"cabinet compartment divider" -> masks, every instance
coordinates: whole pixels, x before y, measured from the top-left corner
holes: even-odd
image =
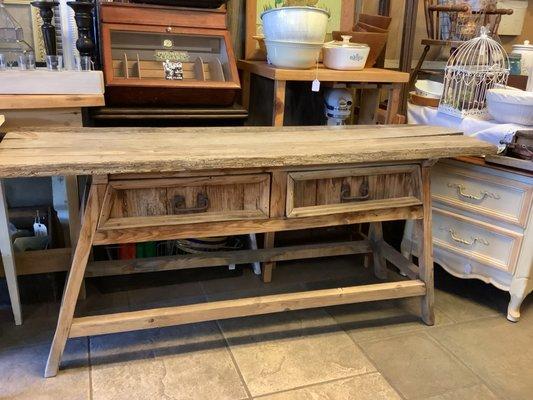
[[[205,81],[206,77],[204,69],[204,65],[203,61],[201,57],[197,57],[195,61],[194,62],[194,68],[195,78],[200,81]]]
[[[129,79],[128,61],[127,54],[125,53],[123,53],[122,65],[123,67],[123,74],[125,79]]]
[[[223,70],[222,65],[219,58],[216,58],[209,62],[210,71],[211,75],[211,79],[215,81],[225,82],[225,79]]]
[[[140,58],[138,53],[136,54],[137,62],[137,74],[139,79],[142,79],[141,66]]]

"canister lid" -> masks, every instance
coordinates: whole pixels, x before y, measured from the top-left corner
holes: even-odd
[[[516,44],[512,46],[513,50],[520,50],[533,51],[533,45],[531,45],[529,40],[525,40],[523,44]]]
[[[353,36],[346,35],[342,35],[342,41],[333,41],[325,43],[324,46],[326,48],[333,48],[342,47],[357,48],[361,49],[370,47],[366,44],[360,43],[354,43],[350,42],[351,37]]]

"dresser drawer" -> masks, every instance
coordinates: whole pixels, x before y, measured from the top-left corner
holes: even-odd
[[[503,229],[498,227],[450,212],[433,207],[433,244],[437,247],[450,251],[489,266],[512,273],[520,250],[522,235],[512,231]]]
[[[113,229],[160,225],[169,225],[219,221],[268,218],[269,214],[270,174],[210,176],[203,177],[110,181],[104,199],[102,214],[99,221],[99,229]]]
[[[516,180],[480,173],[464,168],[456,168],[438,164],[432,171],[432,198],[436,201],[462,209],[476,213],[519,226],[525,227],[533,190],[532,186]]]
[[[422,204],[420,192],[421,182],[419,165],[405,165],[403,166],[392,166],[312,171],[294,172],[288,174],[286,213],[289,218],[315,216],[391,208],[418,205]]]

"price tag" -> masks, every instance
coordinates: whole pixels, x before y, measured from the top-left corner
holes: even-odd
[[[312,83],[312,91],[315,92],[319,92],[320,90],[320,81],[318,79],[314,79]]]

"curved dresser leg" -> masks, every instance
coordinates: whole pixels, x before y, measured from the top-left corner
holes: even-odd
[[[520,308],[523,301],[528,294],[531,290],[530,284],[530,280],[527,278],[513,278],[510,289],[510,301],[508,306],[508,310],[507,319],[512,322],[518,322],[520,318]]]
[[[509,303],[508,308],[507,319],[512,322],[518,322],[520,318],[520,307],[524,299],[524,298],[511,295],[511,299]]]

